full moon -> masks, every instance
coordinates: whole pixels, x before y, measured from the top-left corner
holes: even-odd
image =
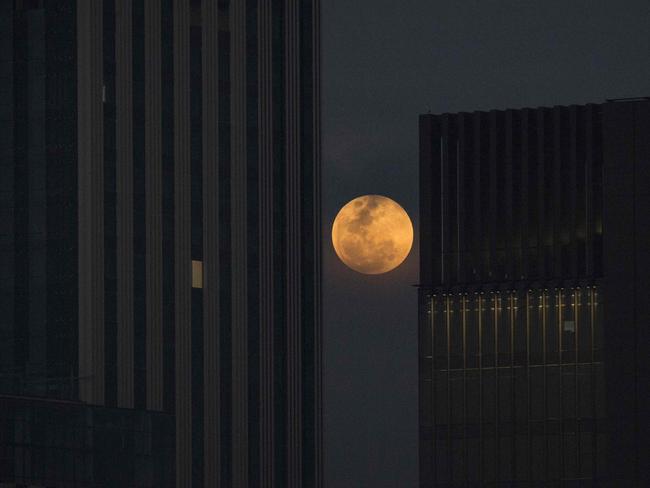
[[[335,218],[332,229],[332,242],[338,257],[349,267],[358,272],[365,274],[381,274],[393,270],[403,262],[409,253],[413,243],[413,226],[407,213],[400,205],[391,199],[380,195],[366,195],[355,198],[342,207]]]

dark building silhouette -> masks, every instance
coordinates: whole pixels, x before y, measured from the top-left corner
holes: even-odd
[[[421,257],[419,303],[420,487],[491,486],[650,486],[646,464],[650,447],[650,306],[647,291],[650,285],[650,98],[589,105],[420,116],[420,175]]]
[[[0,199],[0,482],[49,486],[245,486],[321,487],[321,448],[319,0],[17,0],[0,2]],[[109,482],[98,453],[113,459],[145,459]],[[71,443],[65,462],[51,464],[61,450],[63,433],[77,428],[99,433]],[[39,421],[53,411],[51,423]]]

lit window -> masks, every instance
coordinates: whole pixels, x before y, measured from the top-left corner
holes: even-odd
[[[203,265],[202,261],[192,260],[192,288],[203,288]]]

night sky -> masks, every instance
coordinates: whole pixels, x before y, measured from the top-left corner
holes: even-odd
[[[418,236],[418,114],[605,102],[609,98],[650,96],[650,2],[646,0],[609,1],[601,0],[550,0],[534,2],[526,0],[461,0],[446,2],[430,0],[323,0],[322,5],[323,216],[324,332],[325,339],[324,368],[325,475],[327,488],[413,488],[417,483],[417,320],[418,242],[403,265],[387,275],[365,276],[348,269],[337,258],[331,246],[331,225],[339,207],[361,194],[383,194],[399,202],[411,216]]]

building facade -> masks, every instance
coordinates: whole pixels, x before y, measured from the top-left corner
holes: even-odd
[[[175,420],[175,486],[321,486],[320,189],[319,67],[319,2],[291,0],[101,0],[78,1],[17,0],[0,2],[2,93],[0,117],[6,129],[0,142],[1,219],[0,392],[11,395],[76,400],[83,404],[172,415]]]
[[[0,395],[0,486],[4,488],[14,487],[103,486],[109,487],[138,486],[174,487],[174,416],[163,412],[93,406],[74,401]]]
[[[644,453],[650,452],[648,441],[648,336],[647,273],[638,272],[649,267],[647,218],[650,184],[650,100],[638,99],[591,105],[420,116],[420,174],[421,258],[419,300],[419,458],[420,486],[645,486],[649,483],[644,467]]]

